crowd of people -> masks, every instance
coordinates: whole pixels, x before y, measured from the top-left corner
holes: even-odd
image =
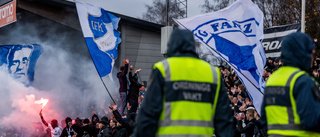
[[[34,122],[33,125],[34,130],[31,135],[26,135],[25,129],[19,129],[11,127],[0,128],[0,137],[67,137],[127,137],[132,134],[135,124],[136,116],[141,104],[145,94],[147,90],[147,81],[141,81],[138,76],[138,72],[142,69],[138,69],[133,73],[133,66],[128,67],[129,63],[129,59],[124,59],[125,66],[120,66],[120,71],[117,75],[119,80],[120,85],[119,92],[121,101],[119,101],[120,106],[114,105],[102,109],[110,111],[100,118],[94,111],[92,116],[88,118],[82,119],[78,117],[74,119],[67,117],[59,123],[57,119],[53,119],[48,123],[44,117],[41,111],[40,114],[40,118],[42,122]],[[116,97],[115,100],[119,100]]]
[[[97,136],[106,137],[127,137],[131,135],[133,131],[137,114],[147,89],[147,82],[145,81],[139,82],[138,73],[141,69],[137,69],[132,75],[134,67],[129,65],[129,59],[124,59],[125,66],[120,66],[120,71],[117,75],[119,80],[120,86],[119,91],[121,102],[117,108],[117,105],[109,106],[109,111],[113,113],[110,117],[104,116],[99,118],[97,114],[93,114],[90,118],[82,119],[77,117],[73,120],[69,117],[59,123],[55,118],[49,124],[42,116],[42,112],[40,115],[43,125],[39,122],[35,122],[33,125],[35,130],[31,136],[34,137],[70,137],[99,137]],[[228,66],[219,66],[222,78],[224,82],[230,101],[230,107],[233,111],[234,118],[233,127],[235,137],[241,137],[241,134],[245,134],[248,137],[255,135],[257,137],[266,133],[262,129],[259,121],[260,117],[254,107],[252,102],[249,97],[245,87],[237,76],[233,69]],[[266,82],[273,71],[277,70],[282,64],[280,58],[268,58],[263,76]],[[3,137],[13,136],[22,136],[15,130],[9,130],[5,133],[1,133]],[[313,68],[318,73],[319,67],[320,59],[318,57]]]
[[[48,124],[40,111],[40,116],[42,123],[37,122],[33,124],[34,130],[31,137],[128,137],[132,135],[137,124],[136,117],[139,112],[140,106],[143,101],[145,93],[147,92],[147,82],[145,81],[139,82],[139,76],[138,74],[141,69],[137,69],[133,74],[134,67],[129,65],[129,59],[124,59],[123,61],[125,65],[120,67],[120,71],[117,75],[120,85],[119,91],[121,102],[119,106],[115,105],[108,106],[110,113],[111,111],[113,115],[100,117],[94,113],[90,118],[81,119],[78,117],[73,120],[69,117],[66,117],[64,121],[59,123],[56,119],[52,119]],[[260,116],[253,105],[253,103],[245,87],[233,69],[228,66],[219,66],[222,80],[225,86],[225,90],[227,93],[229,101],[230,112],[233,116],[233,137],[263,137],[267,136],[267,132],[261,123]],[[280,58],[272,58],[268,57],[263,76],[264,80],[267,82],[271,74],[284,65]],[[318,54],[313,62],[311,69],[312,74],[317,81],[320,82],[319,70],[320,72],[320,57]],[[1,137],[9,137],[14,136],[19,137],[24,135],[12,129],[10,129],[0,134]]]
[[[230,101],[230,108],[233,110],[232,115],[234,116],[233,121],[233,127],[234,137],[240,137],[245,134],[247,137],[251,137],[253,136],[258,137],[262,137],[266,136],[266,131],[264,131],[260,123],[260,116],[257,112],[248,94],[246,89],[237,76],[233,69],[229,67],[220,66],[221,75],[226,86],[226,91],[228,92],[228,96]],[[263,75],[264,80],[267,81],[269,76],[282,65],[280,58],[272,58],[267,58],[267,63]]]

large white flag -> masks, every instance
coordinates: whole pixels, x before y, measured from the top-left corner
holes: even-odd
[[[228,63],[235,71],[248,91],[250,97],[258,113],[260,114],[262,101],[263,99],[265,83],[262,77],[266,60],[265,54],[261,42],[263,38],[263,14],[259,8],[250,0],[237,0],[235,3],[228,7],[219,11],[205,14],[185,19],[175,20],[181,27],[191,30],[194,34],[197,41],[207,45],[208,49],[215,55]]]

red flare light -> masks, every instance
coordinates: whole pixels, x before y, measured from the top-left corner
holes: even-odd
[[[42,110],[46,104],[47,104],[49,100],[47,99],[40,98],[42,99],[38,100],[37,100],[33,103],[38,104],[42,104]]]

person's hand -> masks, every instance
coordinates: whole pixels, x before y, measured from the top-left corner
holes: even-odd
[[[126,59],[127,65],[129,63],[129,59]]]
[[[241,111],[245,111],[246,108],[243,106],[242,106],[238,109]]]
[[[314,72],[313,70],[313,74],[316,75],[319,73],[315,70]]]
[[[235,117],[238,121],[239,120],[239,116],[237,112],[235,115]]]
[[[127,105],[128,110],[132,109],[131,108],[131,106],[128,102]]]
[[[109,105],[110,110],[115,111],[113,110],[117,110],[117,106],[118,105],[114,104],[111,106]]]
[[[142,70],[141,69],[141,68],[137,70],[134,72],[137,73]]]
[[[126,65],[127,64],[126,59],[123,59],[123,61]]]
[[[110,106],[108,106],[111,111],[113,111],[113,107],[109,105]]]
[[[243,102],[242,105],[243,107],[247,107],[247,104]]]
[[[130,69],[131,70],[133,70],[133,66],[131,64]]]

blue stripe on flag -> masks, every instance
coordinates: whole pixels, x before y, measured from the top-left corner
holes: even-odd
[[[112,63],[111,65],[112,60],[110,56],[104,52],[99,49],[97,45],[94,41],[93,38],[89,37],[87,38],[85,38],[85,40],[93,61],[95,65],[100,76],[102,77],[110,73],[112,69]],[[107,51],[110,52],[116,52],[117,54],[116,48],[115,51]]]
[[[228,40],[217,35],[214,35],[213,33],[212,37],[214,37],[215,43],[216,45],[220,45],[218,46],[216,46],[217,52],[218,51],[226,56],[228,56],[230,62],[237,65],[238,69],[247,70],[249,71],[256,81],[259,81],[259,77],[256,72],[257,68],[255,61],[254,55],[252,53],[253,50],[256,46],[256,44],[255,44],[251,46],[250,45],[240,46]]]

